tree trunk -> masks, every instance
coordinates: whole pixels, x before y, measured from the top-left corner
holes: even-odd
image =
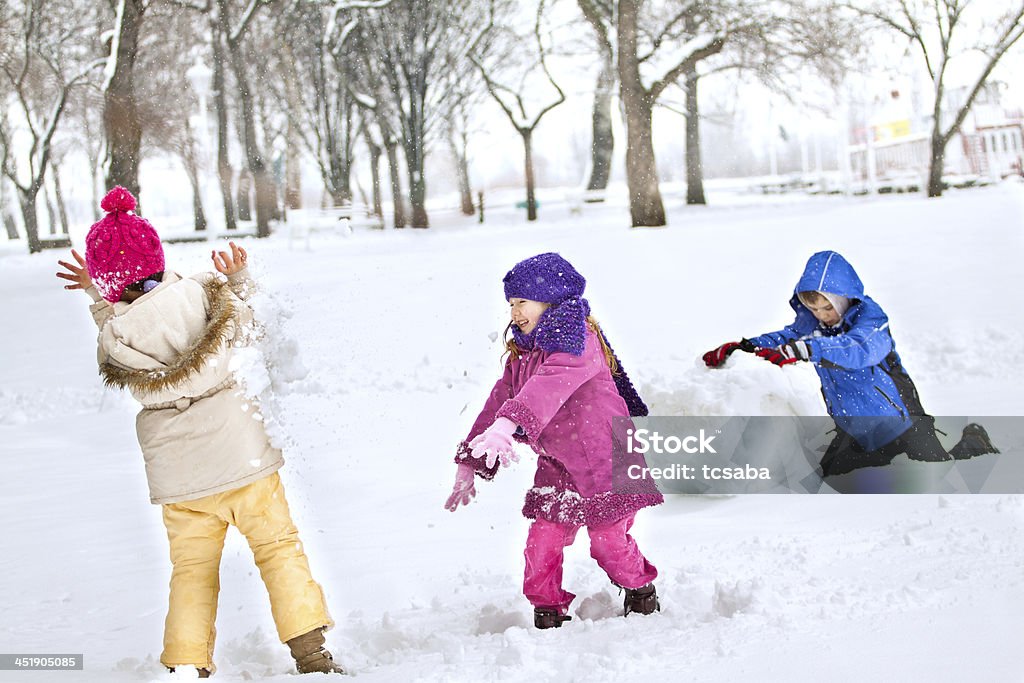
[[[425,207],[426,187],[425,181],[423,177],[423,167],[410,171],[410,198],[411,211],[410,226],[414,228],[429,228],[429,218]]]
[[[236,193],[236,203],[238,219],[241,221],[248,221],[252,220],[251,204],[250,200],[253,181],[252,176],[248,169],[244,168],[239,172]]]
[[[207,227],[207,222],[201,196],[201,191],[197,176],[193,173],[189,173],[189,179],[192,186],[193,196],[193,204],[194,230],[198,232],[206,231]]]
[[[16,240],[20,237],[17,228],[13,215],[5,207],[3,210],[2,221],[9,240]]]
[[[106,182],[108,188],[118,185],[124,186],[137,197],[139,196],[138,168],[142,135],[142,129],[134,91],[134,65],[138,49],[138,42],[145,6],[142,0],[122,0],[118,7],[123,8],[115,33],[112,49],[116,48],[115,67],[104,92],[104,124],[107,142],[107,156],[108,164]]]
[[[213,44],[213,89],[217,123],[218,172],[226,229],[232,231],[237,229],[234,202],[232,191],[233,172],[228,155],[228,119],[225,77],[225,59],[223,41],[223,34],[226,24],[223,7],[218,10],[218,19],[212,24]]]
[[[322,171],[325,187],[331,195],[334,206],[346,205],[352,203],[351,178],[352,152],[351,133],[353,103],[347,96],[344,83],[339,83],[336,95],[338,104],[337,116],[338,120],[325,127],[324,140],[324,152],[327,158],[327,168]],[[321,106],[330,111],[326,102]],[[324,119],[330,118],[329,113]]]
[[[44,201],[47,210],[48,226],[49,235],[52,237],[57,235],[57,229],[58,221],[53,200],[48,189],[44,187],[43,193],[44,195]]]
[[[519,129],[524,145],[525,157],[524,155],[525,167],[527,221],[535,221],[537,218],[537,211],[535,193],[535,181],[532,152],[532,130],[528,129]]]
[[[685,73],[686,103],[686,157],[687,205],[705,205],[706,201],[703,184],[703,172],[700,142],[700,122],[698,100],[698,83],[699,79],[695,63]]]
[[[627,129],[626,171],[630,200],[631,223],[632,227],[658,227],[666,224],[664,207],[660,193],[652,137],[652,114],[653,104],[649,93],[643,86],[639,70],[637,35],[638,0],[620,0],[618,13],[619,67],[620,95],[625,110]]]
[[[397,152],[398,144],[393,138],[386,137],[385,148],[388,161],[393,209],[393,224],[395,228],[402,228],[406,227],[405,200],[401,185],[401,175]]]
[[[461,146],[452,132],[448,136],[449,148],[456,166],[456,170],[460,194],[462,215],[473,216],[476,212],[473,200],[467,160],[465,136],[463,132]]]
[[[69,234],[69,223],[66,205],[64,199],[58,171],[56,166],[51,166],[51,170],[53,179],[54,192],[57,210],[61,228],[61,232],[65,235]]]
[[[10,209],[6,180],[0,176],[0,218],[6,231],[7,236],[9,240],[17,240],[19,236],[13,214]]]
[[[666,225],[665,213],[660,191],[652,139],[652,108],[647,102],[641,101],[627,106],[627,147],[626,160],[627,182],[630,198],[631,223],[633,227],[657,227]]]
[[[422,136],[405,147],[408,169],[410,193],[409,197],[411,208],[410,226],[414,228],[429,228],[429,219],[425,207],[426,187],[424,175],[424,153]]]
[[[248,168],[255,188],[257,236],[262,238],[270,235],[270,221],[276,210],[276,194],[273,181],[262,153],[259,148],[256,135],[254,102],[249,83],[245,60],[239,39],[234,41],[227,41],[233,71],[241,100],[241,115],[243,126],[243,140]],[[241,220],[246,220],[242,215],[240,204],[239,215]]]
[[[944,158],[947,141],[943,139],[938,130],[933,130],[930,147],[930,160],[927,192],[927,196],[931,198],[942,196],[944,188],[943,187],[942,177],[944,168]]]
[[[414,228],[429,228],[429,220],[425,206],[426,192],[426,184],[424,175],[425,161],[425,135],[422,113],[424,102],[420,100],[411,104],[413,112],[409,134],[404,146],[409,178],[409,198],[411,206],[410,226]]]
[[[614,148],[611,108],[615,76],[614,64],[610,55],[607,55],[598,77],[593,105],[592,118],[591,174],[586,188],[591,191],[605,190],[609,181]]]
[[[25,228],[29,252],[29,254],[42,252],[42,246],[39,238],[36,208],[36,197],[37,189],[31,189],[26,191],[18,187],[19,201],[22,214],[23,224]]]
[[[277,196],[277,187],[273,176],[264,159],[261,158],[257,163],[254,172],[257,224],[257,237],[265,238],[271,236],[270,221],[278,215]]]
[[[186,119],[186,137],[184,144],[182,158],[184,167],[192,189],[194,226],[195,231],[206,231],[207,223],[202,202],[200,183],[191,128],[190,128]]]
[[[296,210],[302,208],[301,177],[299,146],[291,118],[289,116],[286,135],[287,145],[285,153],[285,193],[284,198],[286,206],[290,209]]]
[[[369,157],[371,173],[372,189],[373,215],[383,218],[381,191],[380,170],[380,161],[382,153],[382,149],[373,140],[368,128],[364,127],[365,132],[364,137],[369,153]]]
[[[101,189],[99,179],[100,162],[98,150],[88,143],[86,146],[90,172],[92,204],[91,209],[93,218],[93,222],[97,222],[102,218],[101,214],[100,203],[102,199]]]

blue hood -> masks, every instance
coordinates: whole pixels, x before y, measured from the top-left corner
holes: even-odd
[[[855,270],[843,256],[834,251],[823,251],[813,254],[809,259],[802,275],[795,288],[794,293],[805,291],[818,291],[841,295],[849,299],[855,299],[859,300],[864,298],[864,290],[863,285]]]

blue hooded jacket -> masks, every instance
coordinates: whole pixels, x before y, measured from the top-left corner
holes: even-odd
[[[777,347],[793,340],[805,340],[810,350],[810,358],[819,376],[827,409],[839,428],[851,435],[867,451],[873,451],[891,442],[912,426],[911,416],[924,415],[915,386],[903,367],[890,332],[888,318],[880,306],[864,293],[863,284],[851,265],[836,251],[823,251],[811,256],[789,302],[796,313],[796,321],[781,330],[749,339],[754,345],[762,348]],[[817,291],[840,295],[850,300],[850,306],[838,324],[831,327],[819,322],[800,300],[798,292]]]

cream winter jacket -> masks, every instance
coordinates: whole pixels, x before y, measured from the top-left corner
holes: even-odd
[[[168,271],[159,286],[131,303],[103,301],[93,287],[87,291],[95,302],[90,309],[99,328],[98,355],[100,373],[108,385],[128,389],[143,406],[136,419],[137,435],[144,458],[152,503],[161,504],[191,500],[243,486],[274,473],[283,463],[282,453],[271,445],[255,402],[242,394],[229,369],[235,348],[246,344],[252,324],[252,311],[243,299],[252,286],[245,269],[224,282],[211,272],[184,279]]]

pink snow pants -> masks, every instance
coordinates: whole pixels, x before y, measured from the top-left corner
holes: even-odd
[[[531,525],[524,554],[525,558],[524,594],[532,605],[566,612],[575,595],[562,589],[563,559],[564,548],[572,545],[580,526],[560,524],[537,518]],[[587,527],[591,542],[591,555],[614,583],[626,588],[639,588],[652,582],[657,576],[657,569],[647,561],[628,532],[634,522],[634,515],[629,515],[607,526]]]

